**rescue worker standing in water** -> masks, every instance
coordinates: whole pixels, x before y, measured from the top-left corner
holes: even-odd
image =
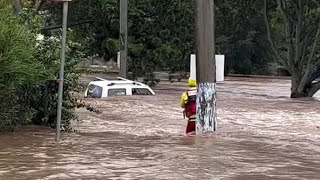
[[[188,83],[190,88],[188,90],[183,93],[182,92],[180,103],[181,107],[184,108],[183,114],[184,112],[184,117],[187,117],[188,119],[187,127],[186,128],[186,134],[195,134],[196,122],[195,123],[196,117],[196,96],[197,94],[196,81],[190,78],[189,77]]]

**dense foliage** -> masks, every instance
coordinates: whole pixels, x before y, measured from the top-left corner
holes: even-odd
[[[256,0],[215,0],[216,42],[217,54],[226,54],[226,73],[255,74],[276,75],[279,68],[285,68],[292,77],[292,97],[312,96],[320,87],[320,82],[313,82],[320,76],[319,45],[320,32],[319,19],[319,1],[315,0],[266,0],[262,1]],[[194,53],[195,46],[194,33],[194,1],[186,0],[173,1],[161,0],[156,1],[142,0],[129,0],[129,69],[135,76],[142,76],[153,82],[154,78],[153,72],[159,70],[174,72],[188,71],[190,53]],[[84,44],[88,44],[90,54],[97,54],[108,60],[112,58],[115,59],[118,50],[119,10],[119,1],[109,0],[96,0],[86,1],[81,0],[71,3],[70,24],[83,39]],[[56,18],[60,19],[61,10],[48,5],[45,9],[56,13]],[[53,24],[58,21],[50,19]]]
[[[129,0],[129,53],[130,57],[129,66],[129,70],[138,76],[143,76],[152,77],[152,73],[156,70],[164,70],[174,72],[188,71],[190,54],[195,53],[194,24],[194,1],[187,0],[173,1],[161,0],[157,1],[141,0]],[[217,33],[216,40],[218,53],[227,55],[227,72],[233,73],[254,74],[272,74],[274,72],[269,63],[273,62],[273,57],[269,53],[265,27],[263,19],[263,2],[256,0],[225,1],[217,0],[216,17],[216,29]],[[112,58],[115,59],[118,50],[119,18],[119,1],[109,0],[94,0],[84,1],[80,0],[71,3],[70,10],[69,23],[82,39],[88,46],[90,55],[98,54],[108,60]],[[60,23],[61,15],[61,8],[57,8],[54,4],[48,4],[43,8],[54,12],[55,16],[50,18],[46,25],[51,28]]]
[[[58,82],[57,84],[60,60],[60,41],[59,32],[54,36],[41,38],[36,41],[40,28],[39,17],[32,15],[34,12],[34,8],[25,8],[20,11],[18,15],[14,13],[13,9],[8,4],[2,3],[0,5],[0,99],[0,130],[13,130],[17,125],[30,123],[54,126],[56,119]],[[62,119],[62,128],[69,130],[70,120],[75,118],[73,111],[75,107],[82,106],[88,107],[77,99],[72,93],[80,91],[79,74],[75,73],[75,68],[84,56],[81,44],[72,41],[68,41],[66,56],[64,96]],[[70,37],[67,39],[75,39],[69,31]]]
[[[29,96],[31,92],[25,91],[27,89],[31,86],[37,86],[47,78],[47,74],[42,70],[45,68],[43,64],[36,59],[33,55],[36,51],[34,47],[35,42],[31,33],[24,26],[20,24],[19,19],[13,13],[12,8],[6,4],[0,2],[0,129],[5,127],[10,128],[14,127],[18,124],[30,122],[34,111],[29,108],[30,106]]]
[[[316,0],[215,0],[216,7],[215,12],[216,54],[226,54],[226,73],[257,74],[270,74],[275,75],[278,67],[282,66],[289,72],[292,78],[291,97],[298,97],[311,96],[320,88],[320,58],[320,2]],[[60,53],[60,30],[62,17],[62,4],[43,0],[1,0],[0,12],[0,127],[14,127],[18,124],[28,123],[32,121],[37,124],[54,124],[56,111],[57,87]],[[194,1],[190,0],[169,1],[165,0],[152,1],[148,0],[129,0],[129,68],[134,78],[143,76],[148,83],[155,83],[154,71],[164,70],[172,73],[188,71],[190,54],[195,53],[194,11],[195,7]],[[66,83],[64,91],[65,100],[63,117],[64,126],[68,127],[68,121],[74,117],[72,110],[78,105],[77,101],[71,93],[79,90],[79,75],[75,71],[76,67],[83,57],[98,55],[106,61],[115,60],[119,47],[119,1],[113,0],[78,0],[70,2],[68,21],[69,31],[66,70]],[[44,34],[44,39],[36,42],[36,34]],[[8,1],[12,4],[15,10],[9,6]]]

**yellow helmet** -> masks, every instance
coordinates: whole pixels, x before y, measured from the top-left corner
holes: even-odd
[[[196,87],[196,83],[197,85],[196,80],[189,78],[188,83],[189,86],[192,87]]]

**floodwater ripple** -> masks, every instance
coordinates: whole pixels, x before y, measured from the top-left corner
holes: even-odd
[[[187,87],[183,84],[176,83],[172,84],[163,82],[155,89],[157,96],[118,97],[99,100],[87,99],[86,102],[93,104],[101,110],[102,114],[94,114],[81,109],[76,110],[80,118],[80,122],[72,122],[77,133],[63,133],[60,146],[54,143],[54,131],[43,127],[31,126],[24,127],[16,132],[0,135],[0,179],[42,179],[46,180],[57,179],[204,179],[244,179],[248,180],[265,179],[300,179],[320,179],[320,123],[319,94],[314,98],[308,98],[300,100],[293,100],[288,98],[290,81],[284,80],[246,79],[232,78],[218,85],[218,131],[205,137],[188,137],[184,135],[186,120],[183,120],[182,111],[178,106],[180,92]]]

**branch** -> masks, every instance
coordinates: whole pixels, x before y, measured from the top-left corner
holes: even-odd
[[[310,27],[309,29],[311,30],[309,31],[304,30],[307,31],[303,33],[305,34],[303,40],[303,41],[307,41],[307,42],[313,39],[314,39],[313,36],[314,31],[318,30],[317,29],[317,27]]]
[[[314,56],[315,56],[319,40],[320,34],[320,23],[319,21],[318,28],[316,34],[311,52],[308,58],[306,70],[305,71],[302,78],[302,82],[308,80],[308,79],[312,81],[310,81],[311,83],[314,79],[314,77],[311,77],[311,79],[309,79],[310,77],[316,75],[318,70],[316,69],[316,71],[314,74],[314,69],[317,68],[317,64],[315,64],[316,67],[312,66],[312,62],[316,62],[320,59],[318,58],[313,61]],[[299,87],[300,89],[303,87]]]
[[[303,31],[304,37],[302,41],[303,46],[303,50],[301,59],[303,59],[303,61],[301,61],[302,66],[306,61],[306,65],[307,64],[306,60],[309,59],[310,55],[310,53],[307,57],[309,58],[304,58],[306,57],[306,53],[307,49],[308,48],[311,43],[312,45],[312,41],[314,41],[315,37],[316,32],[317,34],[318,26],[313,26],[308,28],[311,30],[304,32]]]
[[[294,53],[294,48],[295,50],[293,43],[294,45],[292,38],[291,39],[292,33],[292,21],[288,18],[290,17],[285,10],[284,3],[282,0],[277,0],[278,5],[278,9],[279,7],[281,13],[285,20],[286,28],[286,40],[288,44],[289,48],[288,49],[289,58],[288,56],[288,62],[291,62],[293,66],[294,64],[294,59],[293,61]]]
[[[320,24],[319,22],[319,27],[317,31],[313,46],[311,53],[309,56],[306,69],[301,80],[301,82],[307,81],[309,79],[313,72],[316,67],[312,66],[311,66],[313,58],[314,58],[315,54],[319,39],[320,33]],[[303,89],[302,84],[300,84],[299,89]],[[313,81],[312,79],[311,83]]]
[[[287,66],[288,70],[291,71],[287,62],[285,58],[281,56],[281,55],[277,49],[273,40],[271,34],[270,26],[267,14],[267,1],[269,0],[264,0],[264,18],[266,26],[267,34],[268,39],[271,45],[272,50],[278,59],[278,60],[282,61],[282,64],[286,66]]]
[[[306,54],[308,46],[308,42],[304,41],[302,41],[301,46],[302,46],[301,59],[300,64],[299,62],[300,67],[303,67],[306,57]]]
[[[304,13],[304,9],[301,0],[298,0],[299,7],[296,10],[297,19],[296,30],[296,36],[295,40],[296,44],[296,48],[295,53],[296,51],[295,58],[294,62],[299,64],[299,68],[302,69],[303,64],[303,60],[301,56],[302,52],[301,41],[302,41],[301,36],[303,32],[303,27]],[[300,64],[299,62],[300,60]]]
[[[309,77],[308,82],[307,80],[307,84],[310,83],[311,83],[319,77],[320,77],[320,63],[318,62],[317,63],[314,67],[314,69]],[[319,61],[320,59],[320,57],[315,60],[318,61]]]
[[[294,45],[292,38],[292,25],[291,23],[287,21],[286,26],[286,40],[288,44],[289,48],[289,50],[288,48],[289,54],[288,61],[292,63],[293,66],[294,64],[294,55],[295,53],[294,48],[295,50]],[[296,47],[297,49],[297,45],[296,43]]]
[[[309,58],[307,64],[307,69],[310,68],[311,64],[312,61],[315,55],[317,48],[320,35],[320,23],[319,23],[318,27],[314,41],[314,42],[311,53],[310,52]]]
[[[300,4],[301,1],[299,0],[299,1],[297,5],[297,2],[293,0],[293,2],[292,0],[293,6],[296,12],[299,12],[298,4],[299,4]]]
[[[90,23],[95,21],[93,20],[86,20],[88,21],[84,21],[70,24],[66,25],[69,27],[73,27],[74,26]],[[44,27],[40,30],[45,31],[52,30],[61,28],[63,26],[61,25],[56,25],[52,26]]]
[[[287,22],[291,22],[292,23],[297,21],[295,20],[294,20],[290,14],[287,14],[289,13],[285,10],[284,3],[282,0],[277,0],[277,3],[281,13],[285,18]]]

